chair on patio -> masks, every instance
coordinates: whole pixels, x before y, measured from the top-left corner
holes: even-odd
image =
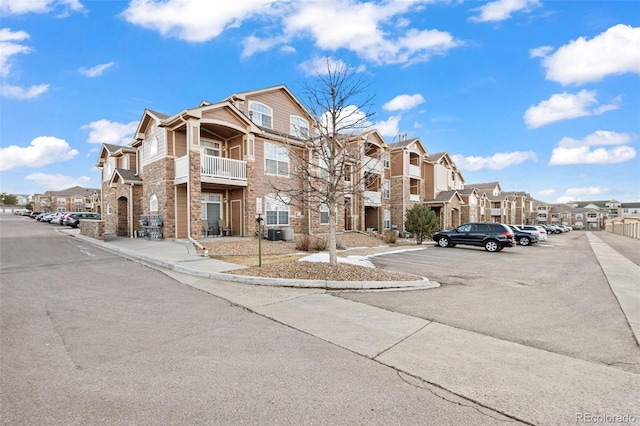
[[[201,221],[202,233],[203,237],[207,237],[211,235],[215,235],[214,230],[209,224],[207,219],[201,219]]]
[[[227,226],[225,221],[223,219],[219,219],[218,222],[219,231],[221,236],[230,236],[231,234],[231,227]]]

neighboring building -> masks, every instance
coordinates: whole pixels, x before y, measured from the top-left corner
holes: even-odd
[[[400,231],[404,231],[404,224],[407,210],[411,209],[415,204],[423,202],[425,198],[425,190],[422,164],[427,153],[426,149],[418,138],[408,139],[404,136],[401,141],[389,144],[390,162],[390,182],[391,212],[391,219],[392,227]]]
[[[96,206],[93,200],[95,198],[94,194],[100,190],[92,188],[85,188],[78,186],[58,191],[48,191],[42,194],[37,194],[33,196],[33,210],[45,212],[71,212],[75,211],[84,212],[96,212]]]
[[[635,202],[631,203],[622,203],[618,209],[617,217],[623,218],[628,217],[640,217],[640,202]]]
[[[464,189],[465,185],[462,175],[448,153],[444,152],[440,152],[424,156],[425,160],[422,165],[422,171],[424,178],[424,203],[428,205],[436,214],[439,219],[439,223],[440,229],[449,229],[457,226],[461,224],[463,198],[456,192]]]

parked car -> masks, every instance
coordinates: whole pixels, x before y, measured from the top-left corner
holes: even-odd
[[[563,232],[568,232],[572,230],[572,227],[565,225],[559,225],[557,226],[563,230]]]
[[[481,223],[474,222],[464,224],[454,229],[445,231],[440,231],[433,235],[433,240],[441,247],[454,247],[459,244],[484,247],[486,251],[493,252],[501,251],[504,247],[513,247],[515,243],[513,231],[508,226],[498,223]]]
[[[50,222],[54,216],[54,213],[47,213],[39,220],[42,222]]]
[[[532,233],[522,230],[515,225],[508,225],[512,230],[514,232],[514,236],[515,240],[519,245],[526,246],[533,244],[538,242],[538,236]]]
[[[62,220],[64,216],[67,212],[56,212],[52,218],[50,222],[52,224],[56,224],[60,225],[62,224]]]
[[[539,241],[546,241],[547,239],[547,231],[543,228],[541,226],[533,225],[517,225],[519,229],[520,229],[524,231],[530,232],[537,235]]]
[[[45,212],[43,212],[39,214],[34,218],[38,221],[42,221],[42,219],[49,213]]]
[[[22,211],[21,212],[21,216],[28,216],[32,213],[31,212],[30,210],[24,210]]]
[[[98,220],[102,217],[98,213],[88,212],[72,212],[65,215],[63,219],[63,225],[70,226],[74,228],[78,226],[80,219],[89,219]]]
[[[29,217],[33,219],[34,219],[43,212],[36,211],[32,211],[28,216]]]
[[[546,230],[548,235],[553,234],[558,234],[562,232],[557,226],[553,225],[542,225],[542,227]]]

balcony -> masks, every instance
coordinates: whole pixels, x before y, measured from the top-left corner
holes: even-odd
[[[382,197],[381,196],[381,192],[369,191],[364,191],[364,204],[367,206],[380,206]]]
[[[365,156],[363,158],[363,168],[367,171],[371,171],[377,173],[383,173],[383,164],[382,159]]]
[[[420,200],[420,195],[418,194],[410,194],[410,201],[415,202],[421,201]]]
[[[421,176],[421,167],[419,166],[409,164],[409,176],[411,177],[420,178]]]
[[[501,216],[506,213],[506,209],[498,208],[492,208],[490,209],[491,213],[490,212],[491,216]]]
[[[201,177],[204,179],[208,178],[214,181],[224,183],[222,182],[246,184],[247,180],[246,171],[246,162],[244,161],[208,155],[201,155]],[[188,156],[185,156],[175,159],[175,181],[185,181],[188,176],[189,166]]]

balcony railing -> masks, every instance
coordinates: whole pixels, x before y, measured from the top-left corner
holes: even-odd
[[[412,177],[420,178],[421,176],[421,167],[419,166],[413,165],[409,165],[409,175]]]
[[[504,209],[498,208],[491,208],[491,216],[500,216],[504,214],[505,213]]]
[[[244,161],[208,155],[201,155],[201,177],[219,178],[238,181],[247,181],[246,170],[246,162]],[[187,178],[189,167],[188,156],[184,156],[179,158],[175,159],[175,179]]]
[[[201,155],[201,172],[203,177],[208,177],[221,178],[233,180],[240,180],[245,181],[247,180],[246,173],[246,162],[244,161],[208,155]]]
[[[364,191],[364,201],[365,205],[377,205],[377,206],[381,205],[381,192],[369,191]]]
[[[382,173],[383,171],[383,163],[381,159],[372,157],[364,156],[363,161],[364,168],[365,170],[374,171],[378,173]]]
[[[410,201],[420,201],[420,195],[418,194],[410,194]]]

